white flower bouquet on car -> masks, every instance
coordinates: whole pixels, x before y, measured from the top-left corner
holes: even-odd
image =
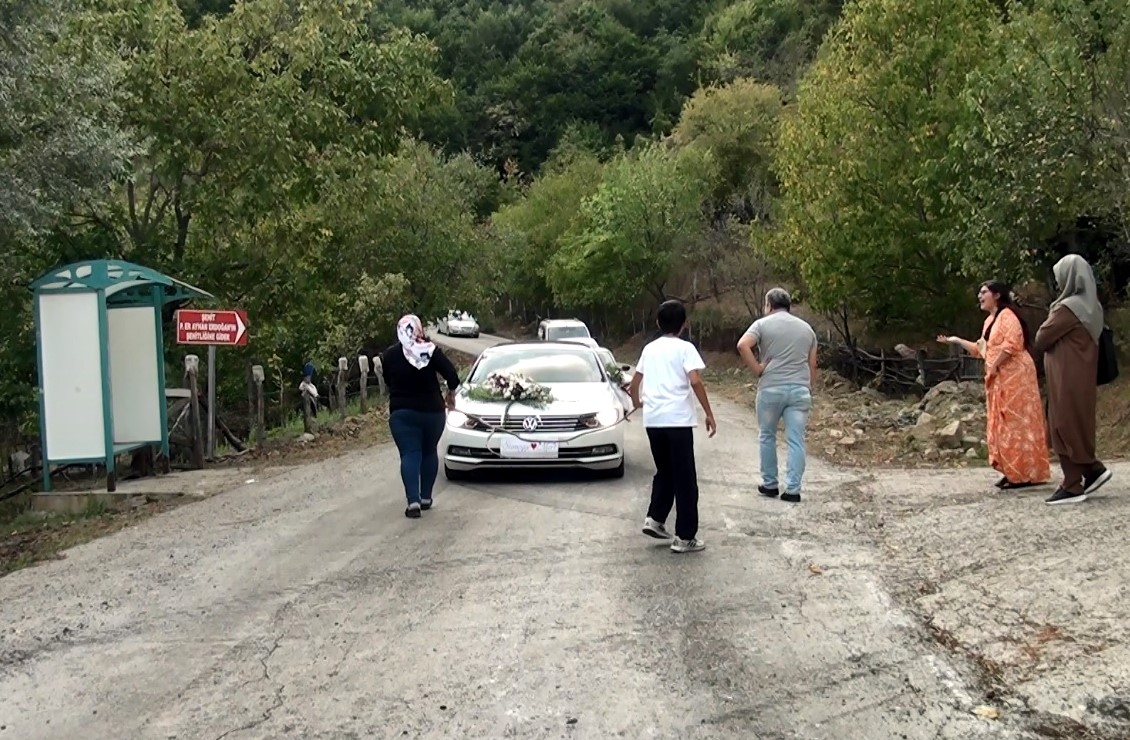
[[[518,373],[493,372],[488,375],[483,383],[469,388],[467,392],[467,398],[477,401],[509,403],[517,402],[536,407],[543,406],[553,401],[552,393],[549,389]]]

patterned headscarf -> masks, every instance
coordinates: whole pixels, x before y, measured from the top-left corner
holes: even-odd
[[[399,321],[397,327],[397,334],[405,356],[411,365],[417,369],[422,369],[428,366],[435,351],[435,345],[427,339],[423,329],[422,323],[417,316],[409,314],[402,317]]]

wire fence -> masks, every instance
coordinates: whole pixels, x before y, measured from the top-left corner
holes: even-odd
[[[941,382],[951,380],[961,382],[982,380],[984,376],[984,364],[981,359],[964,353],[946,358],[929,358],[924,350],[908,350],[889,352],[882,350],[869,351],[844,345],[822,346],[822,364],[833,369],[840,375],[861,386],[868,386],[887,394],[901,396],[922,393]]]

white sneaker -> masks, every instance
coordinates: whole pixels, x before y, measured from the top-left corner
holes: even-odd
[[[664,524],[656,521],[650,517],[646,517],[642,531],[644,534],[657,539],[671,539],[672,535],[666,529]]]
[[[699,538],[685,540],[675,537],[670,548],[673,552],[680,553],[684,553],[702,551],[705,547],[705,543]]]

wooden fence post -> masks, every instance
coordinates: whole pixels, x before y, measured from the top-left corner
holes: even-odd
[[[336,380],[339,408],[342,418],[348,415],[348,402],[346,388],[348,365],[348,358],[342,356],[338,361],[338,371]]]
[[[364,414],[368,412],[368,393],[367,388],[368,380],[368,376],[370,368],[369,358],[363,354],[358,356],[358,360],[360,372],[359,378],[360,388],[360,405],[361,413]]]
[[[256,394],[255,371],[255,365],[250,365],[248,371],[247,379],[248,385],[248,432],[247,441],[249,447],[255,429],[256,413]]]
[[[383,373],[383,363],[380,355],[374,355],[372,359],[373,361],[373,369],[378,381],[378,387],[380,396],[383,397],[387,396],[387,389]]]
[[[313,411],[312,407],[314,400],[310,394],[305,391],[301,393],[301,399],[303,418],[303,425],[304,433],[309,434],[313,434]]]
[[[192,441],[192,448],[193,464],[196,469],[202,469],[204,465],[204,450],[203,431],[201,422],[200,403],[198,392],[198,380],[199,358],[195,355],[186,355],[185,360],[185,376],[190,395],[189,403],[190,407],[190,426]]]
[[[265,441],[265,406],[263,390],[263,385],[265,377],[262,365],[254,365],[251,369],[253,382],[255,387],[255,438],[257,447],[262,447]]]

